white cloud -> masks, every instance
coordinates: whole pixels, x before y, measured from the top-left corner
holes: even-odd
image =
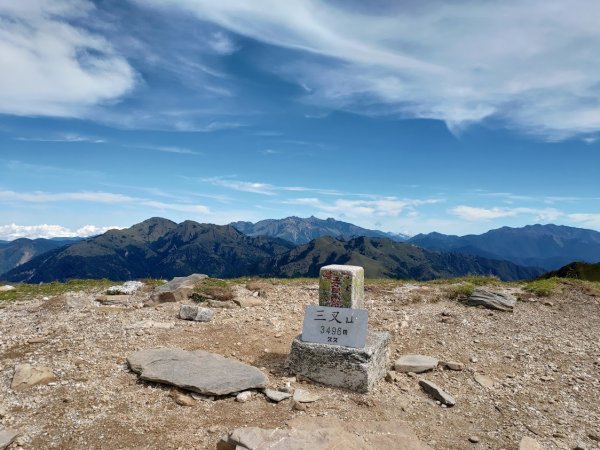
[[[588,213],[576,213],[572,214],[568,214],[568,218],[574,222],[575,222],[580,226],[584,226],[590,228],[596,229],[600,229],[600,214]]]
[[[351,199],[337,199],[332,202],[325,202],[316,198],[305,198],[291,199],[283,202],[287,204],[299,205],[311,207],[319,212],[336,217],[351,219],[355,218],[384,217],[396,217],[405,211],[413,212],[415,207],[428,204],[440,203],[443,200],[437,199],[399,199],[395,197],[382,197],[374,199],[363,199],[359,200]]]
[[[600,130],[600,60],[591,56],[600,52],[600,30],[596,19],[600,13],[600,3],[589,0],[541,0],[490,2],[460,1],[449,3],[435,0],[422,5],[414,2],[391,2],[383,13],[366,13],[350,9],[348,3],[308,0],[299,2],[222,0],[218,2],[210,0],[136,0],[141,5],[152,5],[168,9],[175,7],[196,15],[200,20],[212,22],[232,32],[273,45],[301,51],[305,54],[295,53],[295,61],[264,61],[272,68],[305,88],[308,100],[325,107],[342,108],[369,113],[392,113],[407,117],[432,118],[446,121],[450,128],[458,130],[470,123],[493,117],[502,119],[513,126],[549,139],[561,139],[578,134],[584,136]]]
[[[238,50],[235,44],[230,37],[220,31],[212,34],[207,41],[208,46],[215,52],[222,55],[228,55],[233,53]]]
[[[35,225],[18,225],[14,224],[0,225],[0,240],[12,240],[20,238],[28,238],[32,239],[41,238],[64,237],[86,237],[101,234],[111,229],[120,229],[125,227],[111,226],[106,226],[86,225],[78,229],[74,230],[58,225],[45,224]]]
[[[544,222],[556,220],[564,214],[553,208],[543,208],[543,209],[523,207],[509,208],[503,208],[497,207],[487,208],[473,207],[464,205],[460,205],[451,209],[450,213],[468,221],[487,221],[501,218],[514,217],[525,214],[534,216],[535,220]]]
[[[64,133],[56,137],[18,137],[14,139],[19,141],[40,142],[56,142],[75,143],[88,142],[86,143],[103,144],[108,142],[103,139],[95,137],[82,135],[74,133]]]
[[[136,75],[127,61],[117,53],[107,39],[77,26],[73,22],[93,20],[95,6],[87,0],[21,0],[0,2],[0,90],[0,113],[22,115],[37,115],[75,117],[83,117],[87,115],[91,107],[119,99],[134,87]]]
[[[209,208],[203,205],[180,203],[170,203],[158,201],[150,199],[131,197],[126,195],[106,192],[67,192],[53,193],[40,191],[28,192],[18,192],[7,190],[0,190],[0,202],[19,202],[38,203],[61,202],[80,202],[136,206],[141,206],[161,210],[166,210],[199,214],[210,214]]]

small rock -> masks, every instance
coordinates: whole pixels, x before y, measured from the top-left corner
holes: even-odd
[[[113,305],[118,306],[127,306],[130,302],[130,296],[128,295],[114,294],[116,295],[100,295],[96,297],[96,301],[102,304],[102,305],[109,306]]]
[[[187,395],[175,390],[173,390],[171,394],[172,397],[177,404],[182,406],[186,406],[190,407],[196,405],[197,402],[191,396]]]
[[[600,441],[600,434],[595,433],[591,432],[593,433],[588,433],[588,437],[592,440],[596,441]]]
[[[443,365],[448,369],[455,371],[462,371],[464,368],[464,364],[459,362],[452,361],[448,361],[443,363]]]
[[[288,398],[292,397],[291,393],[284,392],[276,390],[269,389],[265,389],[264,392],[267,397],[271,400],[275,402],[279,402]]]
[[[386,381],[390,382],[394,383],[392,382],[398,381],[399,378],[397,372],[393,371],[388,371],[386,374],[385,379]]]
[[[435,384],[429,381],[425,380],[420,380],[419,383],[423,390],[435,399],[439,401],[443,404],[449,406],[454,406],[456,402],[454,398],[439,387]]]
[[[544,450],[544,448],[534,439],[530,437],[526,436],[524,436],[521,440],[519,444],[519,450]]]
[[[47,384],[56,380],[55,376],[50,368],[42,366],[35,367],[29,364],[20,364],[15,367],[15,372],[12,380],[11,387],[14,390],[23,390],[38,384]]]
[[[0,450],[2,450],[6,449],[9,445],[15,441],[15,440],[19,435],[20,434],[16,431],[11,429],[0,429]]]
[[[213,318],[214,313],[211,309],[200,307],[196,305],[190,305],[184,304],[180,306],[179,317],[185,320],[192,320],[202,322],[208,322]]]
[[[233,300],[237,305],[244,308],[251,307],[259,306],[263,305],[263,301],[258,298],[254,297],[246,298],[241,297],[243,298],[237,298]]]
[[[397,372],[407,372],[420,373],[435,369],[438,364],[438,360],[432,357],[421,355],[404,355],[395,361],[394,367]]]
[[[554,303],[550,301],[545,300],[542,304],[546,306],[550,307],[554,306]]]
[[[293,399],[295,402],[302,403],[307,403],[314,402],[320,399],[320,396],[316,394],[311,393],[303,389],[296,389],[293,395]]]
[[[471,436],[468,438],[469,442],[474,443],[476,443],[480,442],[480,438],[477,436]]]
[[[470,359],[471,364],[472,363],[476,363],[478,362],[478,358],[474,356],[473,355]]]
[[[302,411],[306,411],[307,409],[307,405],[304,404],[296,401],[292,399],[291,405],[291,409],[293,410]]]
[[[245,392],[241,392],[236,396],[235,401],[243,403],[246,402],[252,398],[252,392],[250,391],[243,391]]]
[[[149,329],[153,328],[158,329],[169,329],[174,327],[174,323],[159,322],[151,320],[141,320],[143,321],[136,322],[126,326],[125,328],[126,330],[139,329]]]
[[[546,382],[549,381],[553,381],[554,379],[553,377],[549,376],[541,376],[540,378],[541,380]]]
[[[479,374],[475,374],[474,378],[477,383],[486,388],[491,388],[495,385],[495,381],[491,379],[491,378],[484,375]]]

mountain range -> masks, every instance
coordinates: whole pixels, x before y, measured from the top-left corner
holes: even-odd
[[[47,252],[54,249],[68,245],[79,239],[67,238],[59,238],[45,239],[41,238],[35,239],[20,238],[12,241],[0,241],[0,275],[17,266],[27,262],[36,256]]]
[[[304,244],[323,236],[328,236],[348,240],[359,236],[388,238],[398,242],[406,241],[410,236],[402,234],[366,229],[353,224],[329,218],[325,220],[312,216],[308,218],[301,218],[293,216],[282,219],[269,219],[260,221],[255,223],[241,221],[229,223],[230,225],[245,234],[251,236],[269,236],[284,239],[295,244]]]
[[[293,276],[317,276],[320,266],[332,263],[363,265],[367,277],[413,278],[420,280],[467,275],[495,275],[506,281],[534,277],[542,273],[541,269],[521,267],[507,261],[497,261],[478,256],[427,251],[410,244],[377,237],[358,237],[346,241],[324,236],[298,246],[277,237],[246,235],[230,225],[223,226],[186,221],[179,224],[163,218],[152,218],[124,230],[111,230],[99,236],[87,239],[41,254],[2,275],[3,279],[13,282],[46,282],[76,278],[107,278],[115,280],[125,280],[149,277],[168,278],[199,272],[215,277],[260,276],[286,277]]]
[[[504,227],[486,232],[480,235],[455,236],[436,233],[420,234],[413,237],[407,241],[429,250],[458,253],[480,256],[493,259],[507,260],[519,265],[540,267],[546,270],[554,270],[574,261],[580,261],[593,263],[600,262],[600,232],[585,229],[563,226],[538,224],[517,228]]]

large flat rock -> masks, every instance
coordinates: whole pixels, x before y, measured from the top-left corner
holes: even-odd
[[[128,356],[127,360],[130,367],[134,372],[138,373],[143,380],[169,384],[206,395],[223,395],[255,388],[265,388],[268,382],[267,378],[261,371],[254,367],[216,354],[200,350],[188,351],[172,348],[159,348],[138,351]]]
[[[476,288],[467,300],[467,305],[472,306],[484,306],[485,308],[503,311],[512,311],[517,301],[515,297],[508,293],[492,291],[484,288]]]
[[[164,284],[154,289],[150,298],[145,304],[147,306],[151,306],[159,303],[170,302],[175,302],[186,301],[193,292],[194,286],[208,276],[204,274],[194,274],[184,277],[176,277]]]
[[[257,450],[261,449],[280,450],[329,450],[342,449],[346,450],[385,449],[423,450],[431,448],[418,439],[414,432],[403,422],[398,420],[382,421],[341,421],[336,419],[314,418],[302,418],[291,420],[289,429],[263,429],[255,427],[238,428],[227,434],[217,445],[217,450]]]

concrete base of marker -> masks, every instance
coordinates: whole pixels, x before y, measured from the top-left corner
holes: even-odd
[[[368,393],[380,379],[384,377],[388,369],[389,347],[389,334],[385,332],[368,331],[366,345],[362,349],[340,346],[307,342],[301,341],[301,334],[293,340],[290,354],[288,358],[288,365],[290,372],[326,385],[344,388],[361,393]]]

